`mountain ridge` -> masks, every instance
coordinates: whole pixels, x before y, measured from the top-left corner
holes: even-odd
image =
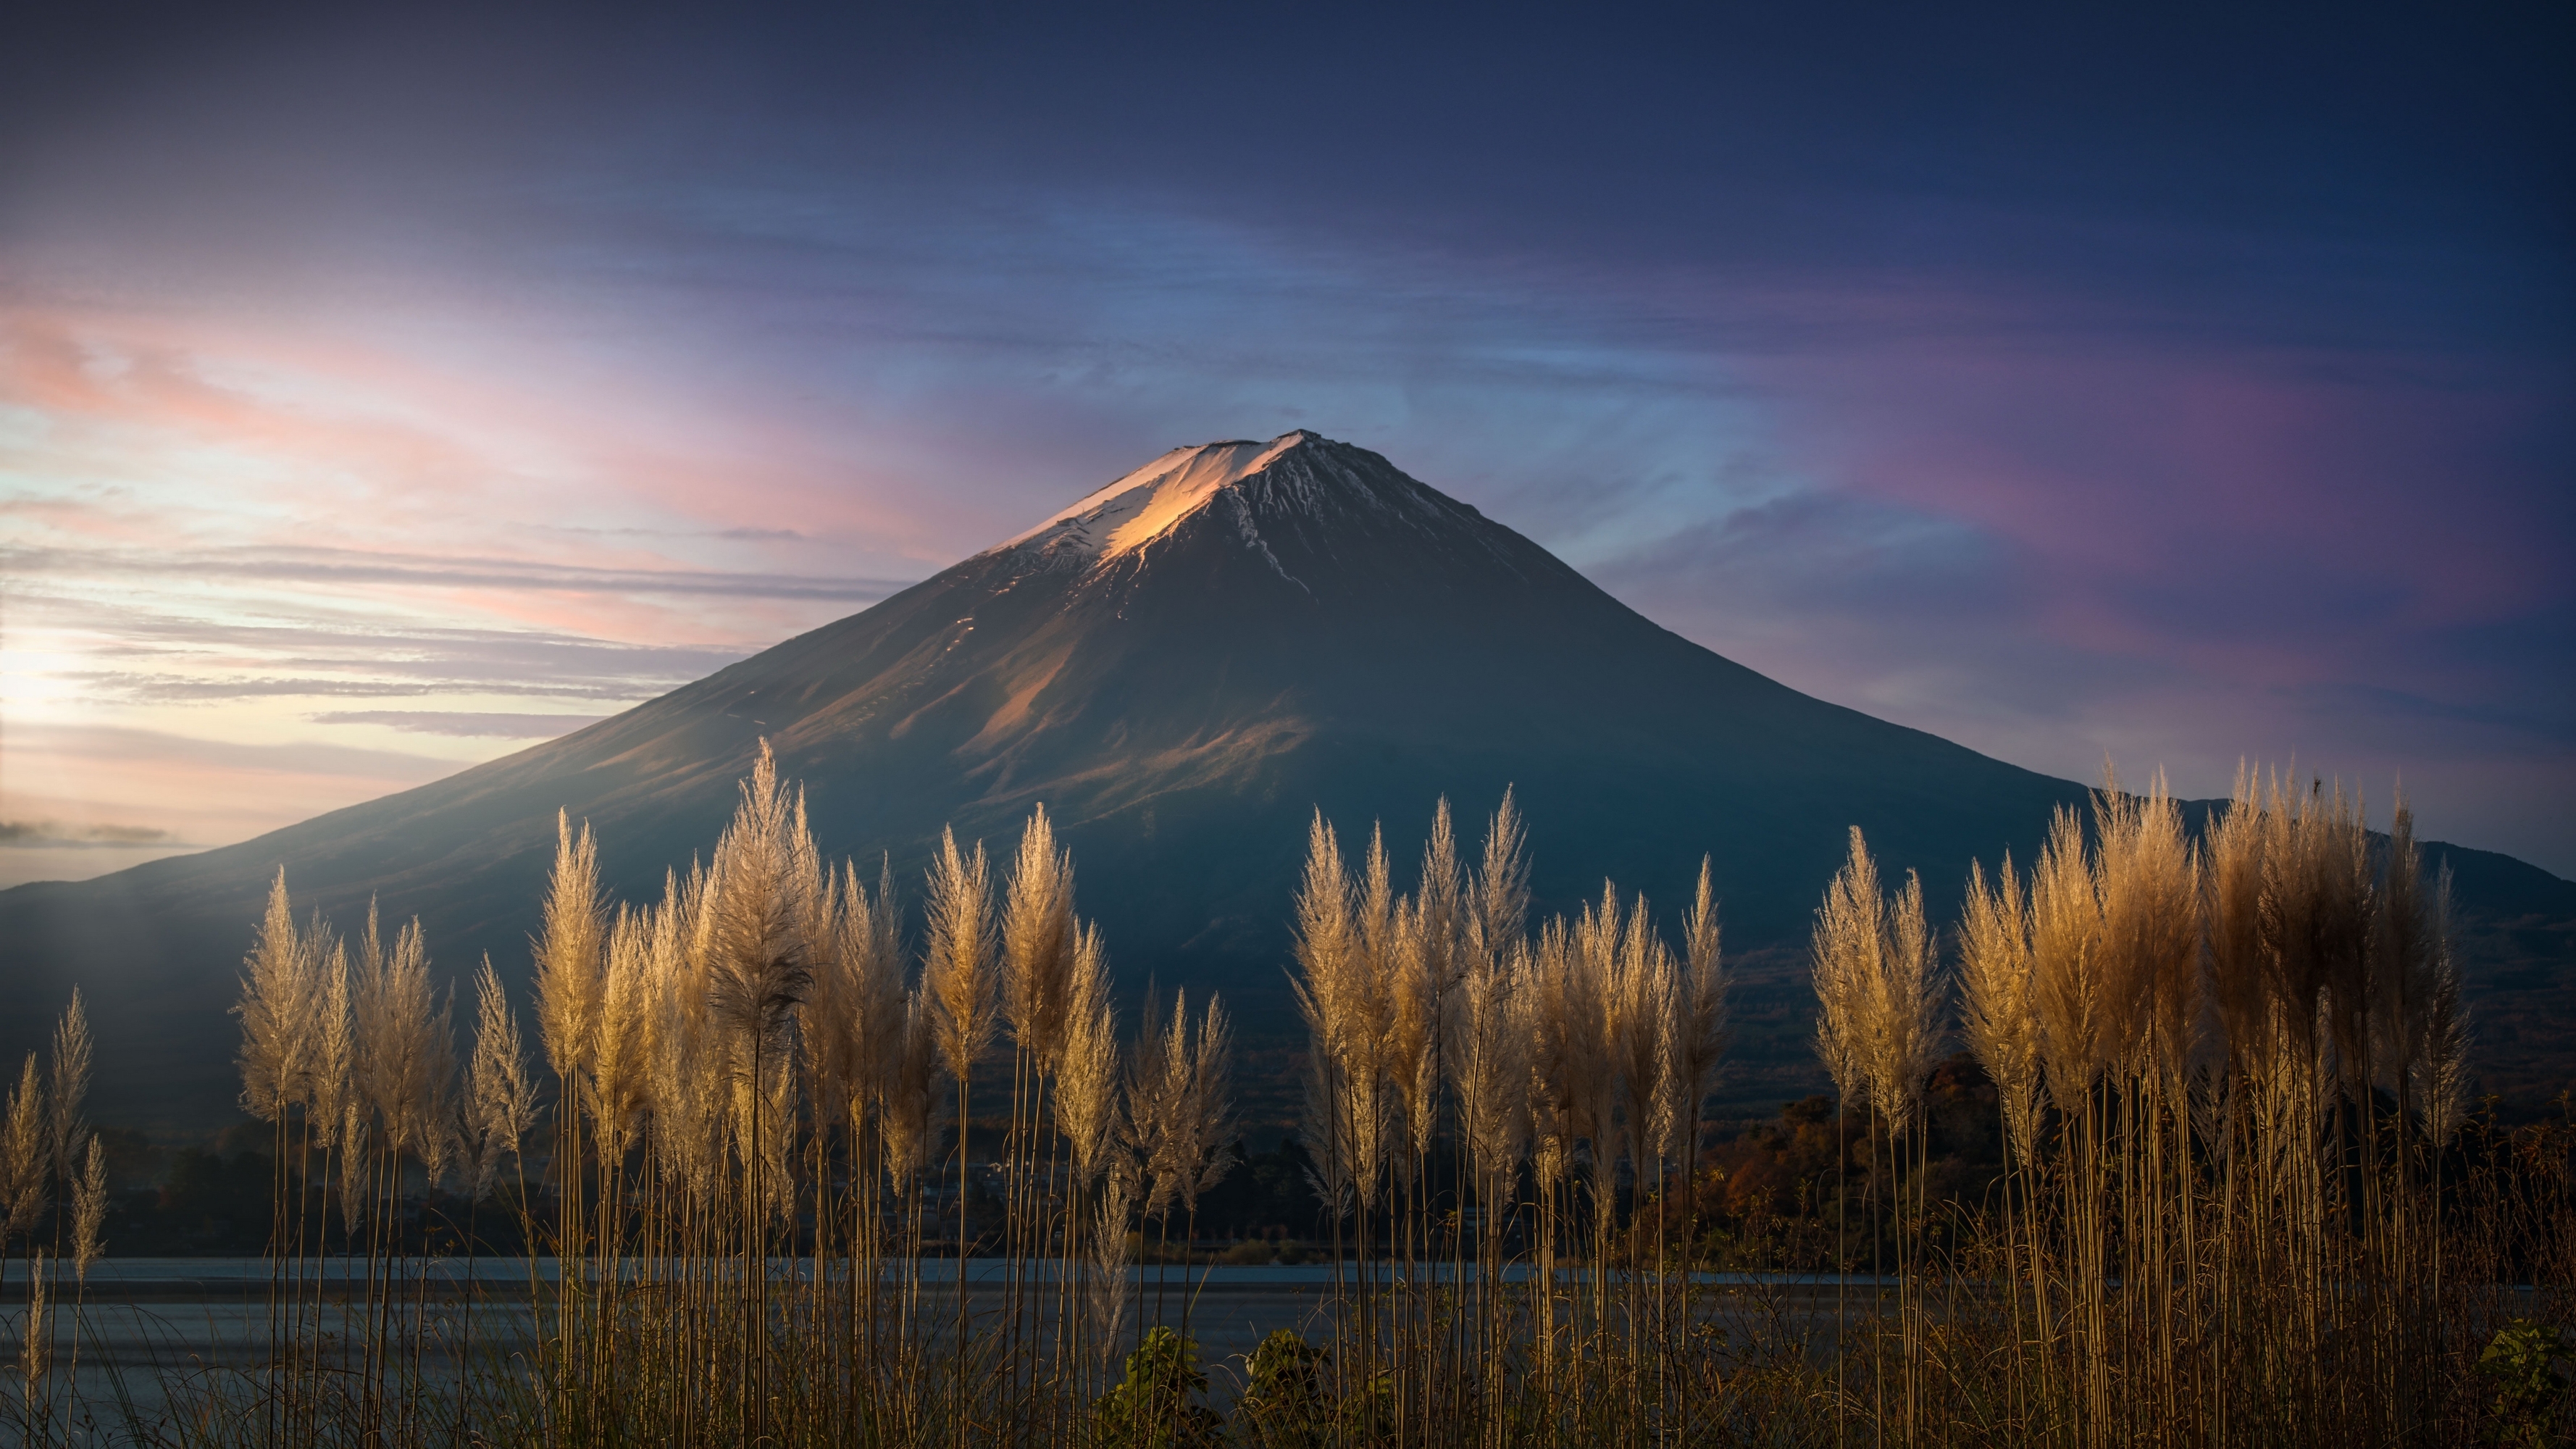
[[[1510,785],[1530,820],[1541,901],[1560,907],[1596,893],[1602,876],[1677,901],[1704,850],[1715,860],[1734,944],[1790,953],[1854,822],[1892,872],[1919,867],[1937,906],[1953,898],[1970,858],[2028,857],[2051,812],[2086,790],[1800,693],[1657,626],[1521,535],[1402,473],[1380,455],[1302,431],[1172,450],[1022,532],[882,601],[562,738],[239,844],[70,885],[0,891],[0,1003],[11,1021],[47,1019],[75,978],[91,980],[102,1041],[162,1047],[130,1093],[208,1095],[224,1077],[233,970],[275,866],[287,865],[291,890],[350,925],[374,895],[392,918],[421,914],[439,967],[460,972],[487,950],[508,977],[520,976],[558,808],[595,825],[604,881],[633,900],[712,845],[761,738],[805,785],[826,850],[916,868],[944,824],[1005,846],[1040,800],[1077,856],[1084,912],[1099,918],[1125,980],[1228,987],[1250,1032],[1285,1026],[1285,930],[1307,816],[1320,808],[1354,845],[1370,820],[1388,820],[1401,869],[1440,795],[1455,802],[1464,836]],[[2544,925],[2510,937],[2549,960],[2550,922],[2576,921],[2576,895],[2496,869],[2499,897],[2529,898]],[[1780,1028],[1754,1081],[1785,1089],[1800,1080],[1795,991],[1780,985]]]

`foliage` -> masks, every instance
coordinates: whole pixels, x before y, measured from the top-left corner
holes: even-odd
[[[2563,1327],[2517,1318],[2499,1329],[2480,1354],[2476,1368],[2493,1393],[2488,1430],[2490,1442],[2520,1448],[2554,1442],[2551,1426],[2559,1406],[2569,1397],[2570,1381],[2564,1362],[2576,1352],[2576,1337]]]
[[[1125,1378],[1096,1403],[1092,1429],[1095,1443],[1120,1449],[1203,1449],[1221,1442],[1223,1422],[1219,1415],[1196,1401],[1208,1388],[1208,1376],[1197,1366],[1195,1345],[1165,1326],[1152,1327],[1125,1360]]]
[[[1247,1359],[1247,1381],[1236,1407],[1236,1430],[1245,1441],[1265,1449],[1318,1449],[1327,1442],[1334,1418],[1326,1369],[1330,1355],[1291,1329],[1273,1330]]]

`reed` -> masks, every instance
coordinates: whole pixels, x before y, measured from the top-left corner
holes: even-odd
[[[76,988],[53,1032],[42,1072],[35,1052],[26,1057],[17,1083],[0,1106],[0,1255],[17,1244],[27,1276],[27,1297],[16,1327],[18,1383],[9,1415],[25,1442],[33,1443],[78,1412],[77,1390],[58,1391],[53,1374],[59,1324],[49,1282],[68,1255],[74,1271],[69,1367],[76,1385],[88,1273],[102,1249],[101,1233],[107,1207],[104,1148],[81,1116],[95,1059],[81,995]]]
[[[122,1418],[133,1444],[1420,1445],[1686,1444],[2387,1445],[2546,1442],[2572,1427],[2545,1389],[2555,1335],[2576,1313],[2576,1219],[2564,1133],[2507,1134],[2476,1111],[2445,882],[2425,873],[2402,800],[2383,839],[2342,791],[2252,773],[2196,833],[2159,781],[2059,815],[2029,866],[1972,867],[1954,931],[1935,929],[1919,878],[1882,870],[1858,830],[1819,903],[1807,953],[1839,1166],[1813,1180],[1815,1247],[1720,1238],[1705,1106],[1727,1055],[1731,991],[1710,861],[1669,937],[1644,896],[1612,884],[1570,913],[1531,920],[1527,840],[1508,794],[1469,856],[1442,802],[1408,878],[1377,828],[1353,861],[1318,813],[1297,897],[1291,981],[1306,1032],[1301,1123],[1332,1267],[1314,1318],[1227,1365],[1203,1366],[1193,1340],[1198,1206],[1231,1169],[1233,1023],[1221,1001],[1152,1000],[1122,1029],[1101,932],[1076,914],[1073,862],[1045,811],[1032,812],[999,882],[981,847],[942,838],[912,951],[891,872],[823,860],[797,794],[764,744],[714,850],[643,902],[605,898],[590,830],[560,817],[526,1038],[497,971],[479,963],[463,1062],[418,922],[341,938],[274,885],[242,977],[242,1098],[277,1143],[267,1346],[255,1363],[168,1380],[165,1409]],[[78,1005],[0,1106],[0,1226],[28,1274],[7,1408],[22,1440],[110,1439],[77,1364],[86,1280],[113,1228],[102,1147],[79,1123],[91,1049]],[[1994,1092],[2002,1176],[1982,1198],[1943,1178],[1929,1147],[1966,1068],[1941,1058],[1953,1026]],[[438,1291],[431,1244],[490,1240],[526,1274]],[[1002,1130],[974,1135],[977,1078]]]

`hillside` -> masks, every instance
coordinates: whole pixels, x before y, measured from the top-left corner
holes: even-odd
[[[761,737],[807,790],[815,831],[831,854],[890,860],[910,881],[943,824],[1005,846],[1041,800],[1077,856],[1083,912],[1101,921],[1122,980],[1225,989],[1253,1037],[1286,1031],[1285,926],[1308,815],[1319,807],[1353,838],[1381,818],[1399,863],[1410,865],[1438,796],[1454,802],[1466,835],[1511,785],[1530,820],[1541,908],[1567,908],[1608,878],[1675,903],[1709,853],[1747,977],[1738,1100],[1773,1104],[1808,1082],[1798,942],[1851,823],[1862,826],[1887,867],[1918,869],[1945,912],[1972,857],[2028,856],[2054,807],[2083,799],[2084,789],[1798,693],[1656,626],[1529,541],[1359,448],[1304,434],[1175,450],[1020,535],[880,603],[582,731],[428,784],[228,847],[83,882],[0,891],[0,1050],[24,1051],[77,980],[90,995],[105,1062],[93,1114],[106,1121],[208,1122],[228,1112],[234,978],[268,879],[283,864],[297,898],[353,926],[374,894],[389,917],[421,916],[438,966],[460,972],[485,953],[520,980],[559,807],[595,825],[610,887],[639,899],[714,840]],[[2442,846],[2457,873],[2490,1073],[2525,1087],[2576,1061],[2576,886],[2503,857]]]

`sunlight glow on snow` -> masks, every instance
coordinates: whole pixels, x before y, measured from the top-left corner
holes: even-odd
[[[1263,443],[1240,440],[1174,449],[997,547],[1010,548],[1041,541],[1045,547],[1070,549],[1088,557],[1111,558],[1131,552],[1162,536],[1226,486],[1257,473],[1308,435],[1298,430]]]

